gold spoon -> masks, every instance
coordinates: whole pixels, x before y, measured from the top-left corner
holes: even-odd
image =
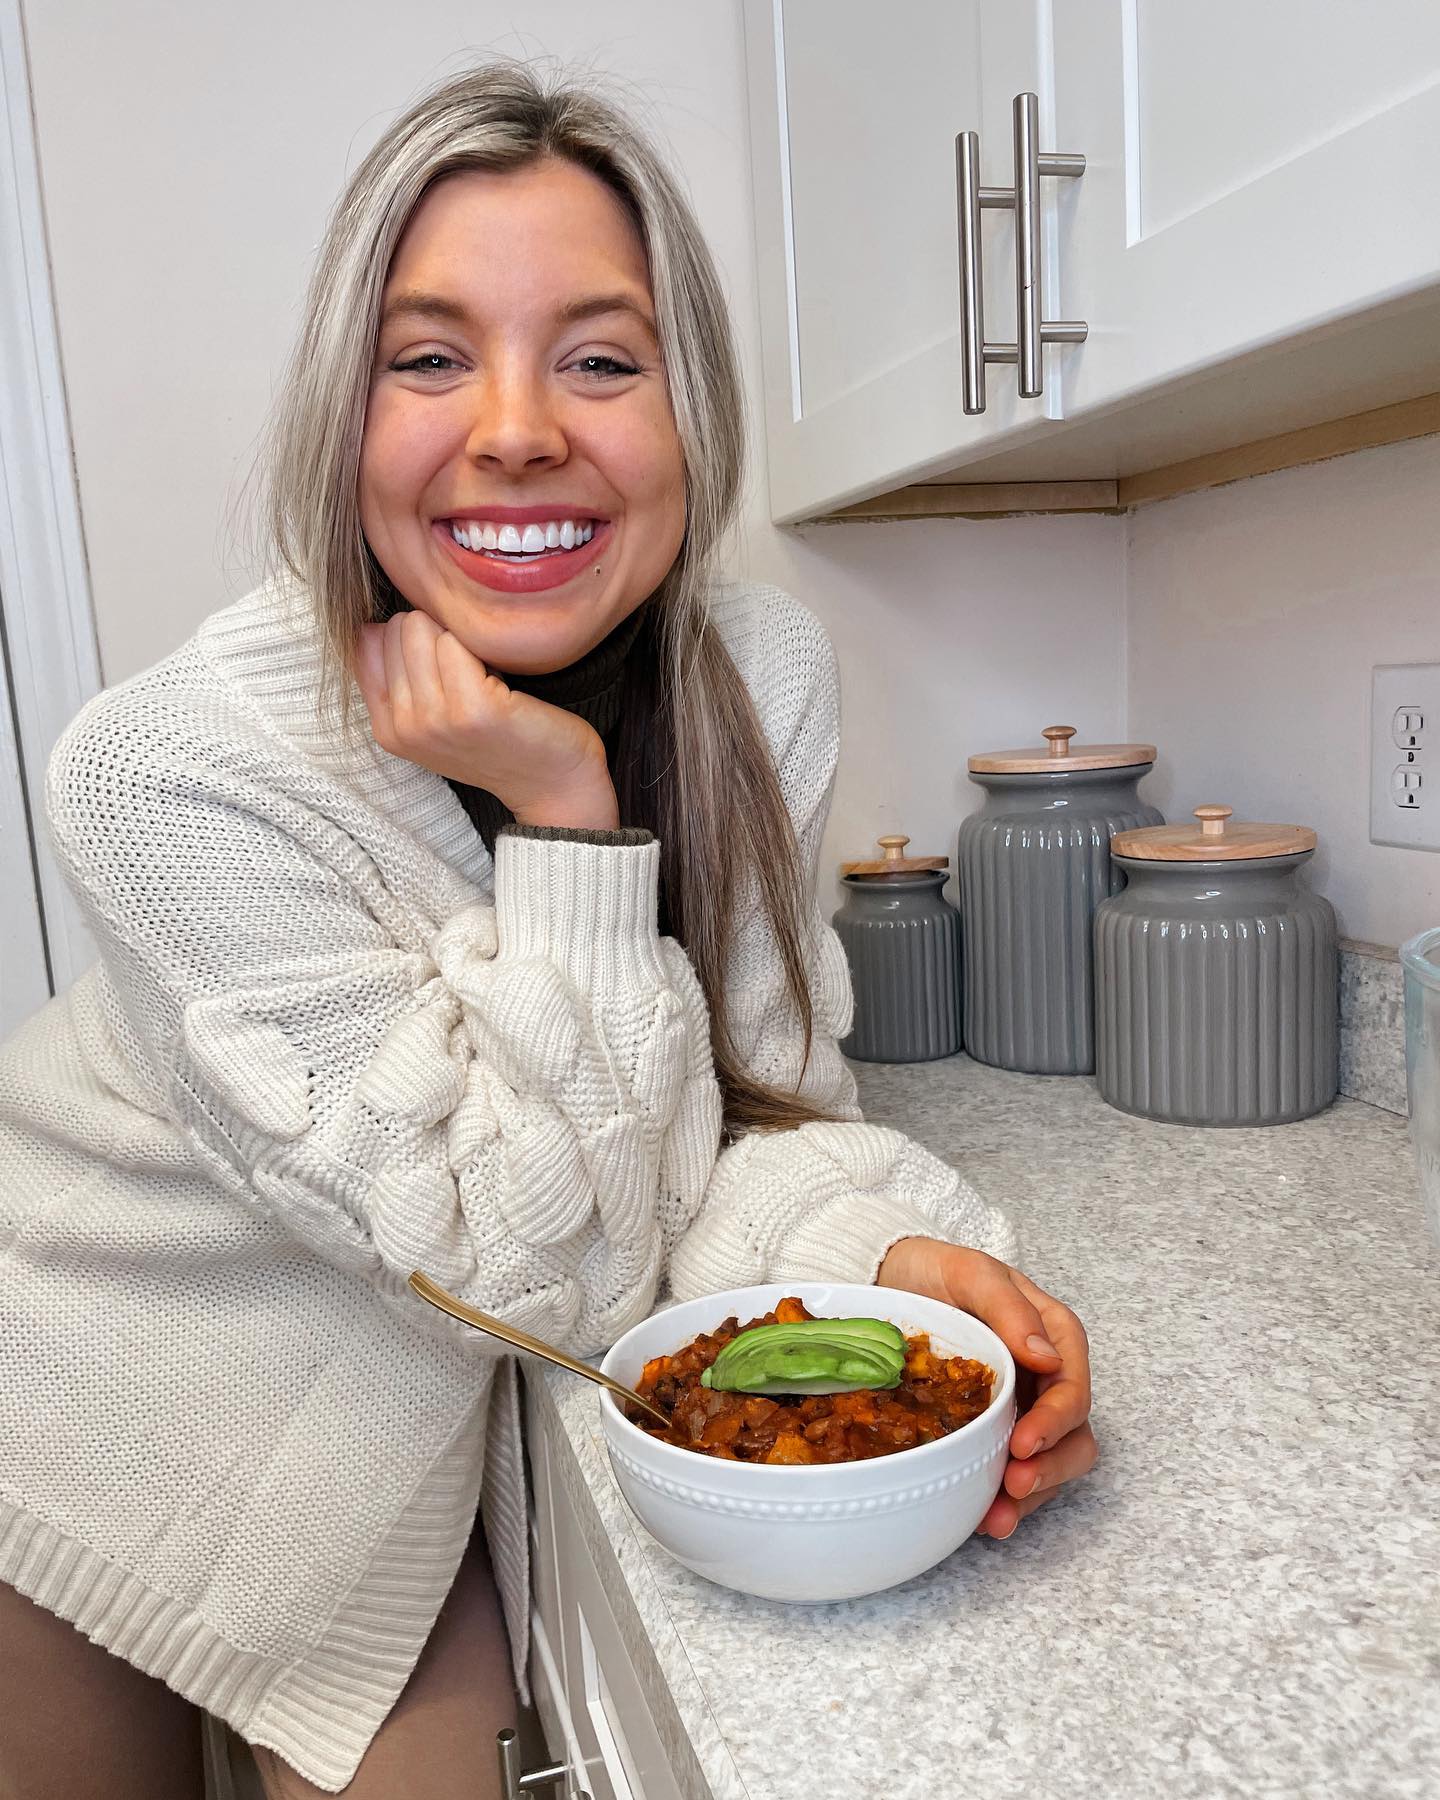
[[[667,1428],[672,1423],[666,1413],[625,1385],[548,1343],[462,1302],[417,1269],[408,1277],[408,1285],[421,1297],[440,1310],[523,1351],[536,1355],[608,1389],[619,1399],[629,1402]]]

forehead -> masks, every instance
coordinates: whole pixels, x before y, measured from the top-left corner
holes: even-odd
[[[570,162],[549,160],[508,171],[465,170],[443,178],[426,194],[409,221],[393,256],[386,283],[386,299],[409,287],[441,288],[480,308],[566,299],[577,290],[631,290],[637,300],[650,299],[649,271],[639,232],[621,199],[602,179]]]

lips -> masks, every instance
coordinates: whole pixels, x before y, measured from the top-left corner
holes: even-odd
[[[597,525],[607,522],[607,516],[594,512],[591,508],[565,503],[552,503],[519,507],[498,505],[468,507],[457,510],[445,516],[464,521],[478,520],[522,526],[531,523],[544,523],[551,519],[570,518],[577,521],[591,522]]]
[[[510,562],[484,552],[474,552],[456,542],[448,518],[481,518],[497,523],[538,523],[557,515],[542,508],[495,508],[484,512],[474,509],[432,522],[431,529],[446,557],[474,582],[493,591],[514,594],[535,593],[562,586],[589,568],[609,545],[615,528],[609,520],[596,520],[594,534],[589,541],[570,550],[556,550],[527,561]]]

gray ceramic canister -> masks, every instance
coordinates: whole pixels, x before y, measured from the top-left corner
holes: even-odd
[[[903,853],[909,838],[894,834],[877,839],[885,858],[841,865],[845,899],[831,920],[848,959],[855,1003],[852,1030],[838,1047],[850,1059],[899,1063],[938,1059],[960,1050],[960,921],[958,912],[941,894],[948,876],[949,857],[907,858]]]
[[[1101,904],[1095,920],[1097,1084],[1104,1099],[1123,1110],[1157,1120],[1209,1126],[1258,1126],[1298,1120],[1329,1105],[1338,1088],[1338,959],[1335,915],[1329,903],[1306,886],[1299,873],[1317,844],[1314,832],[1300,826],[1228,823],[1231,808],[1205,805],[1195,810],[1202,823],[1126,833],[1111,848],[1129,880],[1125,890]]]
[[[962,821],[957,845],[965,959],[964,1047],[976,1060],[1006,1069],[1053,1074],[1084,1074],[1094,1068],[1092,922],[1096,906],[1124,881],[1111,865],[1110,841],[1115,832],[1162,822],[1164,815],[1138,797],[1138,783],[1154,764],[1157,749],[1148,744],[1072,745],[1073,726],[1046,727],[1045,747],[983,753],[969,758],[969,777],[987,792],[983,808]]]

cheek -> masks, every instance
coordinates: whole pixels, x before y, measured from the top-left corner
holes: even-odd
[[[643,428],[637,429],[628,445],[625,459],[628,490],[633,507],[642,507],[653,516],[657,525],[671,526],[677,518],[683,527],[684,507],[683,463],[678,437],[668,414],[644,422]]]
[[[444,459],[448,435],[435,412],[422,413],[403,405],[403,397],[382,394],[373,397],[367,410],[360,460],[361,495],[377,503],[413,501]]]

